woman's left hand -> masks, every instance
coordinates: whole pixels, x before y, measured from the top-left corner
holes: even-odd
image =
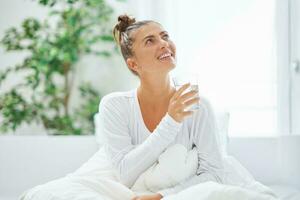
[[[160,194],[155,194],[151,195],[143,195],[134,197],[132,200],[159,200],[163,198],[164,197]]]

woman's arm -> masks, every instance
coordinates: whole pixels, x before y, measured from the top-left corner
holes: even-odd
[[[212,181],[222,183],[223,179],[224,172],[223,163],[223,157],[221,151],[220,143],[218,135],[216,122],[213,110],[207,100],[203,99],[201,101],[202,103],[199,112],[195,113],[191,130],[192,132],[194,144],[195,144],[198,152],[198,165],[197,174],[191,177],[185,181],[175,186],[176,187],[166,189],[158,192],[163,196],[168,196],[166,195],[177,193],[191,186],[204,182],[208,181]]]
[[[128,126],[129,122],[129,112],[132,112],[124,104],[124,98],[106,96],[101,100],[99,108],[101,133],[104,135],[104,143],[106,151],[113,164],[119,172],[120,179],[122,183],[129,187],[133,185],[139,175],[152,165],[157,160],[159,156],[173,140],[174,140],[182,125],[176,121],[168,114],[164,116],[159,124],[154,131],[144,142],[139,145],[132,145],[132,139],[129,133],[130,131]]]

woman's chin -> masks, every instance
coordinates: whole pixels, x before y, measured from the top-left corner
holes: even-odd
[[[176,67],[176,63],[171,63],[169,66],[170,69],[174,69]]]
[[[161,62],[160,65],[165,68],[173,68],[171,69],[175,68],[176,64],[176,62],[170,61],[168,62]]]
[[[166,70],[167,68],[169,72],[170,71],[173,70],[176,66],[174,63],[173,64],[165,65],[164,67]]]

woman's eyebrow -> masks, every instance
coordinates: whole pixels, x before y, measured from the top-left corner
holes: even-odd
[[[168,34],[168,32],[167,31],[163,31],[159,33],[161,34],[159,35]]]
[[[152,35],[147,35],[149,36],[144,37],[142,41],[143,41],[149,38],[153,38],[156,36]],[[167,31],[163,31],[159,33],[159,35],[168,34],[168,32]]]
[[[144,37],[142,41],[143,41],[149,38],[154,38],[154,35],[147,35],[149,36]]]

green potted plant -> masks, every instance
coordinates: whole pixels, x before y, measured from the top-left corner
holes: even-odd
[[[42,22],[34,18],[28,18],[23,21],[20,28],[13,27],[6,31],[4,36],[0,42],[7,52],[27,52],[28,56],[21,63],[0,72],[0,89],[5,80],[12,74],[21,73],[24,78],[11,89],[4,93],[0,94],[0,130],[3,134],[8,131],[15,130],[23,123],[30,124],[34,122],[41,123],[49,134],[55,134],[66,135],[73,134],[78,135],[94,133],[93,117],[97,110],[101,95],[97,89],[92,87],[90,83],[83,83],[77,88],[80,92],[80,105],[71,110],[69,104],[74,83],[75,67],[81,67],[76,65],[83,56],[92,54],[97,55],[105,59],[110,57],[116,50],[111,33],[111,29],[112,25],[110,20],[114,10],[103,0],[38,0],[40,4],[48,7],[50,11],[46,20]]]

